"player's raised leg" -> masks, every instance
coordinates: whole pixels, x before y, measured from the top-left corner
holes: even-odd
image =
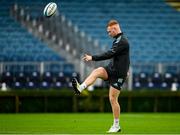
[[[109,130],[108,132],[111,133],[113,133],[121,131],[121,130],[119,122],[120,110],[120,106],[118,100],[118,98],[120,94],[120,90],[115,89],[114,87],[110,86],[109,95],[109,99],[111,104],[114,120],[114,122],[112,126]]]
[[[108,75],[106,71],[103,67],[99,67],[99,68],[94,69],[91,73],[85,80],[82,84],[79,84],[79,83],[76,78],[73,78],[72,81],[72,85],[74,90],[76,94],[80,94],[84,89],[91,85],[95,82],[97,78],[102,78],[100,79],[106,80],[108,79]]]

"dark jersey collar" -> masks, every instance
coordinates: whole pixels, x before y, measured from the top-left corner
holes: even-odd
[[[120,36],[124,34],[122,32],[120,33],[113,37],[116,39]]]

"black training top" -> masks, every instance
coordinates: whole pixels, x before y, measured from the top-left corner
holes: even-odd
[[[129,44],[127,40],[123,34],[124,33],[121,33],[116,36],[114,41],[113,42],[112,48],[106,52],[103,53],[99,55],[93,55],[92,58],[93,61],[97,61],[111,59],[111,61],[108,65],[108,69],[110,69],[112,73],[113,72],[117,73],[118,76],[125,77],[127,76],[127,71],[128,73],[130,63],[129,52]]]

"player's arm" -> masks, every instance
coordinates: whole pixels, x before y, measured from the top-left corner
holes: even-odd
[[[114,52],[112,51],[108,51],[104,53],[99,55],[95,55],[91,56],[92,55],[85,54],[83,58],[84,61],[93,61],[91,60],[96,61],[105,60],[111,58],[112,57]]]
[[[83,58],[84,61],[92,61],[92,56],[87,54],[85,54]]]
[[[123,50],[127,47],[129,47],[125,44],[121,44],[114,46],[109,50],[108,51],[103,53],[99,55],[93,55],[92,58],[93,61],[98,61],[105,60],[109,59],[122,52],[122,50]]]
[[[92,55],[85,54],[83,58],[84,61],[93,61],[91,60],[96,61],[97,61],[109,59],[112,57],[113,57],[113,56],[115,53],[116,47],[112,47],[114,48],[111,48],[111,50],[107,50],[109,51],[103,53],[99,55],[95,55],[91,56]]]

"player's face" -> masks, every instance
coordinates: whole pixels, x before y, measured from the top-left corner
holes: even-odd
[[[110,37],[112,37],[116,36],[116,32],[115,27],[111,26],[108,26],[107,28],[107,32]]]

